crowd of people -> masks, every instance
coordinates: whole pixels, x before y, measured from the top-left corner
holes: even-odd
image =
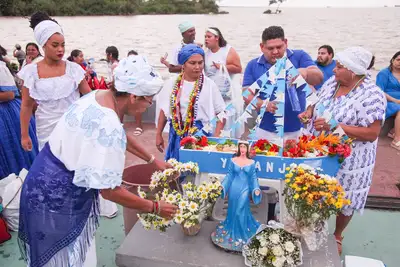
[[[102,208],[112,202],[141,211],[159,214],[168,220],[178,208],[165,202],[144,200],[121,187],[126,150],[163,171],[170,167],[168,163],[157,159],[133,137],[126,134],[122,124],[125,115],[135,116],[137,125],[134,135],[140,135],[143,131],[141,114],[153,103],[153,98],[157,95],[159,110],[155,146],[169,158],[179,159],[179,145],[182,138],[207,125],[230,104],[234,104],[236,112],[217,122],[212,134],[218,136],[236,120],[244,106],[257,97],[259,109],[265,102],[266,96],[251,89],[251,85],[285,55],[304,78],[317,92],[319,103],[323,103],[349,137],[355,139],[351,156],[344,161],[337,177],[352,203],[337,216],[335,234],[340,253],[344,231],[355,211],[363,211],[370,186],[375,162],[378,136],[385,119],[394,116],[394,127],[388,135],[393,139],[391,146],[400,151],[400,51],[393,56],[388,67],[379,72],[375,84],[369,71],[375,62],[371,52],[361,47],[351,47],[334,55],[334,49],[328,45],[320,46],[316,62],[305,51],[289,48],[283,27],[271,26],[262,31],[260,47],[261,54],[246,64],[242,83],[239,75],[243,72],[240,56],[217,27],[206,28],[204,46],[196,41],[196,28],[191,22],[183,22],[178,26],[183,38],[169,57],[167,53],[160,60],[174,76],[164,82],[145,57],[132,50],[120,61],[118,49],[113,46],[107,47],[106,54],[110,68],[105,90],[92,90],[88,82],[97,76],[80,50],[73,50],[68,60],[64,60],[65,39],[62,27],[45,13],[37,12],[29,20],[36,42],[27,44],[25,52],[17,45],[12,55],[19,61],[19,72],[12,71],[6,49],[0,48],[0,179],[26,168],[29,172],[21,191],[19,239],[22,253],[30,266],[96,266],[95,241],[94,235]],[[318,117],[314,106],[306,106],[305,92],[297,91],[301,110],[293,110],[290,100],[285,102],[284,140],[298,139],[303,127],[299,117],[308,116],[311,120],[309,127],[316,131],[330,131],[331,127],[325,119]],[[272,141],[277,138],[274,117],[277,106],[272,97],[266,107],[266,112],[256,132],[257,138]],[[275,219],[276,194],[269,193],[269,220]],[[162,133],[168,123],[169,127],[168,145],[164,143]],[[242,130],[231,134],[235,138],[244,138]],[[108,217],[115,216],[116,206],[112,206]],[[251,94],[243,98],[241,90],[250,90]]]

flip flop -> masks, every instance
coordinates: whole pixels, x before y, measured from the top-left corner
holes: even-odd
[[[344,238],[345,237],[336,237],[335,235],[335,239],[337,244],[339,256],[341,256],[342,252],[342,242]]]
[[[395,135],[393,132],[389,132],[387,136],[392,139],[394,139]]]
[[[134,132],[133,135],[135,136],[139,136],[143,133],[143,129],[138,127],[137,127]]]
[[[397,141],[393,140],[391,144],[391,148],[392,147],[400,151],[400,141]]]

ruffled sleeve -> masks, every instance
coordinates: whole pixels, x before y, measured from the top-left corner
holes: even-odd
[[[18,93],[18,89],[16,86],[14,78],[11,73],[7,67],[5,63],[0,61],[0,92],[7,92],[11,91],[17,94]]]
[[[377,86],[373,84],[370,84],[367,92],[369,92],[368,96],[360,103],[359,112],[359,122],[360,126],[367,127],[376,121],[381,121],[383,125],[385,118],[385,114],[387,103],[386,98],[382,90]]]
[[[23,80],[23,86],[29,89],[30,90],[34,90],[36,81],[38,76],[37,73],[37,64],[33,63],[25,66],[18,72],[17,76],[22,80]]]
[[[80,82],[85,78],[85,72],[83,68],[79,65],[76,63],[70,61],[66,61],[67,67],[66,66],[66,71],[67,75],[71,77],[73,79],[77,86],[79,86]]]
[[[114,188],[121,185],[125,161],[126,141],[127,143],[125,132],[115,112],[94,104],[90,104],[91,99],[96,95],[92,93],[87,97],[90,99],[82,98],[72,106],[68,112],[62,117],[50,136],[49,141],[50,147],[54,155],[62,161],[68,170],[75,171],[73,182],[76,186],[87,188],[102,189]],[[90,101],[85,105],[81,106],[81,102]]]
[[[165,82],[163,87],[159,94],[157,96],[157,104],[160,110],[163,110],[164,113],[167,118],[171,117],[170,111],[170,107],[171,95],[177,78],[178,77],[174,76]]]

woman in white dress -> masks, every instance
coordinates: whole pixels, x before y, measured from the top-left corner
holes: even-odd
[[[188,44],[182,48],[178,55],[179,64],[183,66],[183,71],[178,77],[174,77],[166,82],[158,98],[160,109],[157,128],[156,145],[160,152],[164,152],[164,142],[162,133],[168,120],[170,124],[168,146],[166,152],[166,159],[174,158],[179,160],[179,149],[181,139],[191,133],[194,128],[201,129],[212,121],[219,113],[224,111],[225,105],[221,94],[218,88],[212,80],[203,75],[204,61],[204,50],[195,44]],[[224,122],[218,121],[215,126],[214,135],[219,135],[224,126]],[[206,131],[210,132],[211,128]]]
[[[229,130],[234,122],[243,111],[243,103],[241,83],[239,74],[242,72],[242,67],[239,55],[233,47],[229,45],[218,28],[211,27],[206,30],[205,37],[205,45],[208,49],[205,53],[205,75],[214,81],[218,87],[222,95],[226,105],[233,104],[236,112],[234,113],[226,120],[225,129]],[[231,137],[239,139],[244,129],[236,129],[232,134],[231,132]]]
[[[85,94],[91,92],[91,90],[85,79],[85,72],[78,64],[68,61],[63,60],[65,49],[65,42],[63,32],[60,26],[45,13],[38,12],[31,16],[30,24],[33,29],[35,38],[38,44],[43,48],[45,55],[44,59],[36,63],[32,63],[24,67],[18,74],[19,78],[23,80],[21,115],[21,123],[22,147],[27,151],[32,150],[32,141],[28,134],[28,127],[35,102],[39,105],[35,113],[37,128],[37,135],[40,151],[43,147],[61,116],[66,112],[70,105],[80,98],[80,93]]]
[[[376,152],[379,133],[385,117],[386,101],[385,95],[379,87],[375,85],[368,73],[373,64],[373,57],[370,52],[360,47],[351,47],[336,55],[337,64],[334,70],[335,75],[326,82],[318,92],[319,100],[316,105],[308,108],[300,117],[312,118],[313,124],[313,131],[330,131],[331,127],[324,118],[318,116],[324,109],[324,114],[332,114],[333,119],[337,121],[345,134],[354,140],[350,156],[345,159],[336,177],[346,192],[346,196],[352,203],[343,209],[336,219],[335,235],[338,246],[339,254],[342,250],[343,231],[349,223],[355,211],[362,213],[364,208],[372,181],[373,172],[376,159]]]
[[[161,170],[171,166],[166,163],[156,159],[132,137],[126,135],[122,123],[123,115],[146,110],[152,103],[153,96],[159,92],[164,82],[142,56],[132,56],[123,60],[115,70],[115,90],[97,90],[77,100],[60,119],[44,147],[40,152],[32,166],[22,188],[21,197],[19,240],[21,251],[28,263],[28,267],[96,267],[96,258],[95,233],[99,222],[98,199],[99,193],[107,199],[129,208],[151,213],[156,213],[165,218],[172,218],[177,210],[176,206],[163,202],[155,202],[140,198],[121,186],[126,151],[130,152]]]

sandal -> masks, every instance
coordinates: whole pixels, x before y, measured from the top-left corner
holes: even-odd
[[[143,133],[143,129],[139,127],[137,127],[134,132],[133,135],[135,136],[139,136]]]
[[[342,242],[344,238],[345,237],[339,237],[335,236],[335,239],[337,244],[339,256],[341,256],[342,252]]]
[[[395,135],[394,132],[392,132],[390,131],[387,136],[392,139],[394,139]]]
[[[392,147],[400,151],[400,141],[397,141],[393,140],[391,144],[391,148]]]

